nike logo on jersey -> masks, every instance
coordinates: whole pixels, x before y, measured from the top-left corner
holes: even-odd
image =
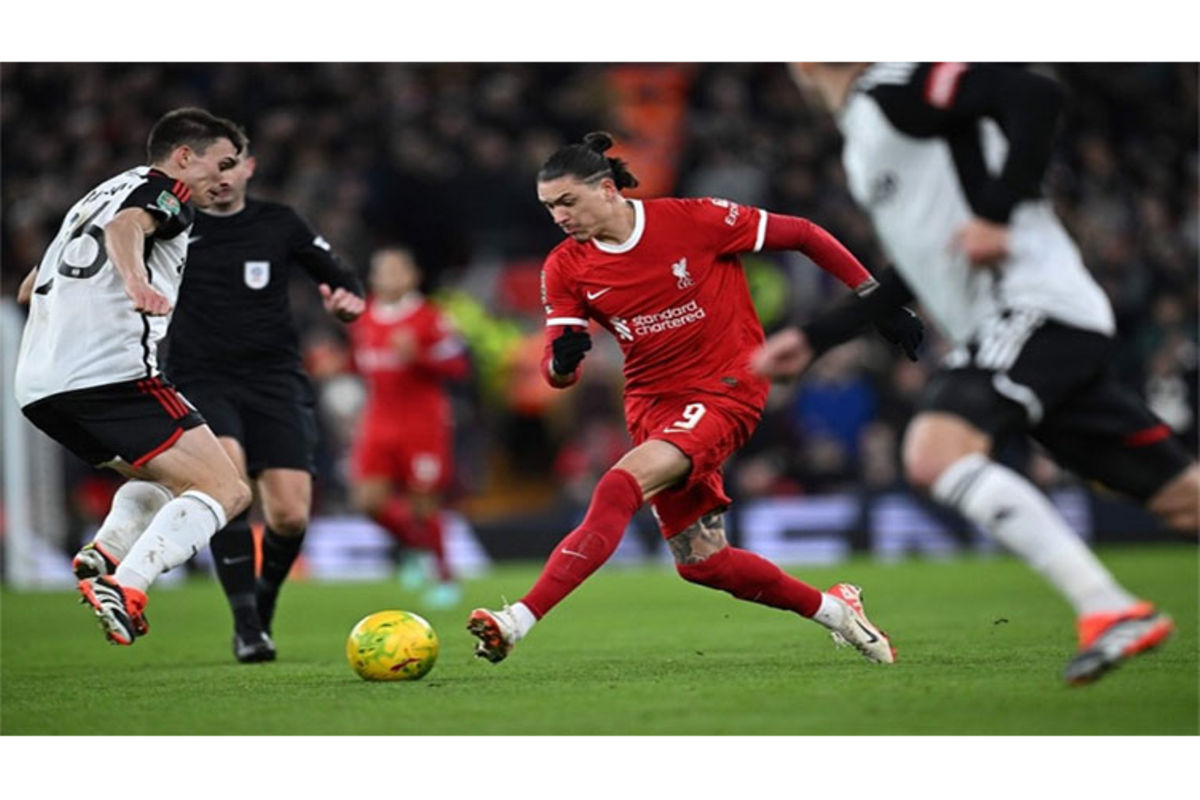
[[[613,287],[609,287],[596,292],[588,291],[585,292],[588,300],[590,301],[595,299],[603,295],[612,290]]]
[[[187,241],[189,245],[193,244],[199,241],[203,237],[199,236],[189,236]]]

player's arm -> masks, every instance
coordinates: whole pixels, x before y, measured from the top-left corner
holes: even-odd
[[[16,298],[17,303],[21,305],[28,305],[31,301],[39,266],[35,265],[21,282],[18,288]]]
[[[419,368],[443,380],[459,380],[466,377],[469,371],[469,361],[467,357],[466,347],[462,339],[446,319],[438,314],[429,328],[427,336],[422,336],[417,355],[413,363]]]
[[[326,311],[344,322],[350,322],[358,318],[365,310],[364,291],[361,283],[353,271],[343,264],[323,237],[315,233],[307,223],[293,212],[291,243],[290,251],[293,258],[316,281]]]
[[[893,268],[881,273],[874,289],[864,295],[850,298],[805,324],[786,328],[772,335],[752,357],[752,366],[758,373],[776,380],[790,380],[798,377],[818,358],[828,350],[862,334],[873,323],[883,336],[901,347],[910,360],[916,360],[916,350],[923,338],[923,323],[905,306],[915,298],[909,287]]]
[[[1023,200],[1039,197],[1051,151],[1055,128],[1064,104],[1064,93],[1054,81],[1022,68],[991,64],[938,63],[918,70],[913,84],[905,89],[892,89],[880,96],[907,125],[922,126],[944,135],[989,117],[999,125],[1007,141],[1007,150],[1000,170],[986,178],[979,192],[971,192],[969,199],[974,215],[959,233],[956,242],[973,265],[994,266],[1008,255],[1008,224],[1014,207]]]
[[[108,258],[122,278],[125,292],[138,312],[154,316],[167,315],[171,309],[170,301],[151,286],[144,258],[146,240],[156,232],[160,222],[143,208],[127,207],[121,210],[104,227],[104,242]]]
[[[926,100],[932,105],[945,109],[950,125],[988,117],[994,119],[1003,131],[1009,145],[1002,168],[986,185],[983,195],[973,203],[973,209],[979,217],[996,224],[1006,225],[1017,202],[1040,196],[1042,183],[1050,157],[1055,129],[1064,104],[1064,93],[1052,79],[1021,68],[986,64],[967,67],[951,64],[937,64],[931,68],[925,87]]]
[[[561,265],[552,252],[543,268],[541,278],[542,299],[546,317],[546,323],[541,371],[549,384],[556,388],[565,388],[576,383],[580,374],[580,365],[587,351],[591,349],[592,343],[587,331],[588,325],[585,308],[580,299],[571,292],[562,273]]]
[[[923,338],[923,324],[912,311],[903,306],[912,299],[912,294],[892,269],[886,286],[870,274],[850,251],[822,227],[802,218],[762,212],[766,217],[762,248],[768,250],[797,250],[803,253],[821,268],[833,275],[854,292],[855,298],[827,315],[830,319],[807,331],[817,349],[817,355],[837,344],[859,335],[867,326],[873,324],[883,337],[898,347],[912,360],[917,360],[916,350]]]

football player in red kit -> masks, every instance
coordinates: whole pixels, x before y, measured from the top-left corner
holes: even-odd
[[[798,613],[829,627],[837,643],[852,645],[871,661],[891,663],[895,655],[889,638],[864,616],[859,587],[840,582],[824,593],[792,577],[767,560],[726,543],[722,514],[731,501],[722,488],[721,464],[748,439],[760,420],[769,383],[751,371],[748,361],[764,339],[737,254],[762,250],[800,250],[862,297],[877,285],[860,263],[828,233],[811,222],[717,199],[626,199],[620,190],[638,185],[623,161],[602,155],[613,143],[608,133],[590,133],[582,144],[568,145],[552,155],[538,173],[537,196],[568,238],[548,255],[542,272],[547,331],[543,371],[550,384],[562,389],[578,380],[580,363],[592,343],[586,329],[592,319],[613,334],[625,356],[625,418],[635,446],[599,480],[583,522],[556,547],[537,582],[519,602],[498,610],[475,609],[467,627],[477,639],[476,655],[498,663],[542,617],[611,556],[633,514],[649,501],[683,578],[750,601]],[[922,334],[922,323],[905,308],[892,306],[879,311],[875,327],[913,356]]]
[[[369,280],[371,296],[365,313],[351,328],[355,365],[366,381],[368,394],[353,452],[353,498],[358,508],[391,533],[401,545],[433,553],[438,581],[423,598],[426,605],[436,608],[457,604],[460,594],[446,559],[440,515],[442,496],[452,476],[453,420],[445,383],[464,376],[468,368],[464,344],[441,313],[417,290],[422,275],[411,253],[404,248],[390,247],[378,251],[372,256]]]

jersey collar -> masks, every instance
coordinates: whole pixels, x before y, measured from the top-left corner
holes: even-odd
[[[643,234],[645,226],[645,217],[642,201],[635,199],[629,200],[634,210],[634,228],[629,238],[625,241],[615,245],[602,242],[595,239],[591,240],[597,249],[603,252],[611,254],[618,254],[625,253],[633,249],[639,242]]]
[[[408,293],[398,300],[392,303],[373,302],[371,306],[371,317],[377,321],[385,324],[395,322],[408,317],[418,309],[424,298],[421,292],[415,290]]]

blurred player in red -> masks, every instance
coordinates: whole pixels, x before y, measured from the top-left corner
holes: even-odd
[[[540,619],[611,556],[634,513],[649,500],[683,579],[753,602],[798,613],[829,628],[838,644],[851,644],[871,661],[889,663],[895,659],[890,640],[863,614],[859,587],[840,582],[824,593],[792,577],[767,560],[726,543],[722,514],[731,501],[724,492],[720,466],[747,440],[760,420],[769,384],[750,370],[748,359],[764,339],[737,254],[764,250],[800,250],[862,297],[874,290],[875,280],[839,242],[811,222],[717,199],[626,199],[620,190],[638,185],[623,161],[602,155],[613,144],[609,134],[593,133],[553,154],[538,173],[538,197],[568,238],[551,252],[543,265],[543,302],[547,318],[544,374],[552,386],[563,388],[576,382],[585,352],[590,349],[589,320],[595,320],[615,337],[625,355],[625,419],[635,446],[599,480],[583,522],[556,547],[534,587],[518,602],[501,610],[475,609],[467,627],[479,640],[475,655],[500,662]],[[912,355],[922,335],[921,321],[903,307],[889,307],[879,313],[876,327]]]
[[[350,328],[356,366],[367,382],[368,395],[353,453],[353,498],[358,508],[391,533],[402,547],[432,552],[438,582],[425,594],[424,603],[435,608],[457,604],[460,594],[446,559],[440,513],[443,495],[452,475],[453,420],[445,383],[467,375],[468,365],[464,345],[445,318],[418,290],[422,274],[410,251],[399,246],[379,250],[372,256],[369,280],[371,296],[365,314]],[[419,585],[421,579],[414,579],[413,564],[406,571],[409,586]]]

